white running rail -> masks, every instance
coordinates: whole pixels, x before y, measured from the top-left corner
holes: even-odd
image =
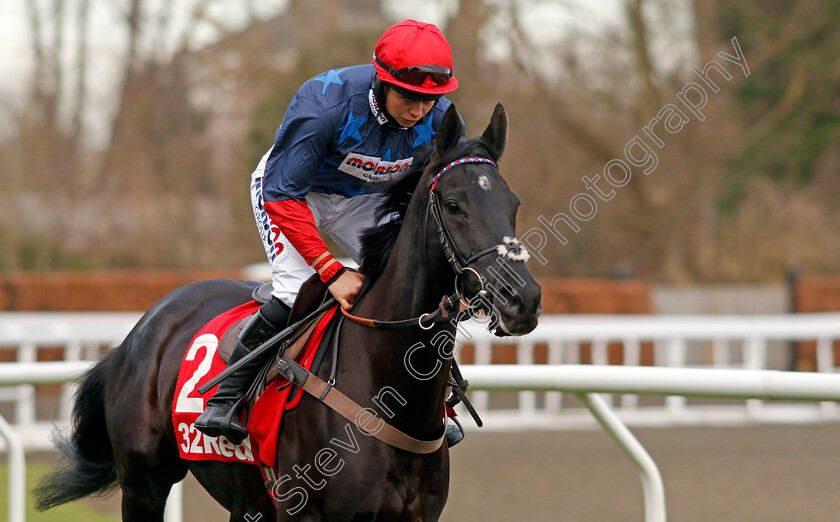
[[[640,366],[643,345],[653,345],[653,364],[658,367],[769,370],[787,370],[791,368],[795,343],[809,341],[816,343],[816,370],[821,373],[838,372],[833,346],[840,340],[840,313],[721,316],[577,315],[543,317],[535,331],[525,337],[501,338],[490,335],[482,325],[468,322],[459,331],[459,340],[474,347],[474,363],[489,364],[505,352],[504,345],[515,345],[515,362],[521,364],[546,363],[538,365],[579,364],[588,349],[591,362],[597,365],[609,365],[609,351],[620,346],[622,365]],[[738,403],[718,401],[689,401],[684,395],[640,400],[639,394],[625,394],[620,397],[604,397],[626,424],[638,426],[685,424],[742,424],[754,422],[823,422],[840,420],[840,408],[833,402],[818,404],[765,403],[760,399],[751,399]],[[589,412],[574,400],[566,401],[564,395],[556,391],[542,393],[523,391],[516,395],[480,391],[472,394],[473,403],[484,415],[487,428],[494,429],[548,428],[553,429],[577,428],[594,425]]]
[[[591,362],[606,366],[611,342],[621,345],[623,365],[640,365],[643,346],[650,341],[654,347],[654,361],[657,366],[762,369],[789,369],[792,342],[815,341],[817,370],[824,373],[837,372],[833,346],[840,338],[840,313],[728,316],[602,316],[582,315],[542,317],[537,329],[526,337],[500,338],[490,335],[481,324],[465,323],[459,330],[459,340],[475,345],[475,364],[489,364],[505,344],[515,344],[516,363],[578,364],[585,354],[584,344],[591,346]],[[24,313],[0,312],[0,351],[14,350],[14,359],[20,362],[35,362],[44,347],[63,349],[63,361],[96,360],[101,350],[119,344],[140,317],[140,313]],[[641,401],[636,394],[624,394],[620,398],[604,397],[626,424],[647,425],[767,422],[820,422],[840,419],[840,409],[833,403],[815,404],[766,404],[756,398],[737,404],[696,404],[678,396]],[[500,394],[473,392],[473,403],[485,414],[488,429],[557,428],[576,428],[593,425],[591,416],[574,401],[565,401],[562,392],[518,392],[513,408],[509,401],[492,400]],[[32,385],[0,388],[0,404],[11,401],[14,405],[13,426],[24,433],[27,448],[49,448],[49,422],[36,420],[36,402]],[[69,418],[69,400],[74,388],[67,386],[58,415],[59,420]]]

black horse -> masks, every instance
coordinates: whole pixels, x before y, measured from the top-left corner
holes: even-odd
[[[73,411],[73,432],[58,444],[64,455],[63,463],[35,491],[38,506],[44,510],[72,500],[121,488],[123,521],[163,521],[164,504],[172,486],[190,471],[214,498],[232,513],[230,520],[438,520],[448,496],[449,458],[447,445],[427,454],[410,453],[377,440],[307,394],[296,409],[285,413],[277,448],[279,476],[269,491],[257,465],[180,460],[171,412],[179,365],[193,336],[209,319],[249,300],[255,283],[215,279],[190,284],[167,295],[146,313],[122,343],[89,371],[81,385]],[[459,291],[465,296],[491,303],[496,335],[522,335],[534,329],[540,312],[541,289],[524,264],[527,254],[515,241],[515,218],[519,202],[494,166],[504,148],[508,118],[498,104],[483,137],[465,141],[460,117],[452,107],[446,114],[432,147],[407,173],[387,187],[381,214],[391,221],[365,232],[361,272],[365,274],[365,284],[352,314],[380,320],[402,320],[436,310],[443,296]],[[334,373],[336,388],[363,406],[374,406],[388,424],[419,440],[439,439],[443,431],[442,410],[446,395],[456,324],[452,321],[438,322],[429,330],[417,326],[386,330],[346,321],[340,331],[340,353],[334,368],[329,356],[317,373],[322,378]]]

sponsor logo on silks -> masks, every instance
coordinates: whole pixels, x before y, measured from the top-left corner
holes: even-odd
[[[269,261],[273,262],[279,254],[283,251],[284,245],[279,240],[279,229],[271,220],[264,206],[264,202],[262,190],[262,177],[255,178],[254,187],[255,197],[257,201],[255,209],[255,214],[257,218],[259,232],[265,248]]]
[[[366,156],[355,153],[349,153],[339,165],[338,170],[371,183],[377,183],[389,180],[398,174],[409,168],[413,160],[413,157],[402,159],[395,162],[384,161],[378,157]]]

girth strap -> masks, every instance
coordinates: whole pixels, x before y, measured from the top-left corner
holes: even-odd
[[[445,438],[445,425],[442,436],[435,440],[423,441],[412,437],[386,423],[380,418],[377,423],[372,420],[373,415],[370,409],[364,408],[329,384],[307,370],[285,355],[278,359],[278,369],[292,382],[354,424],[367,434],[372,436],[385,443],[412,453],[423,454],[433,453],[441,447]],[[373,424],[371,429],[362,428]]]

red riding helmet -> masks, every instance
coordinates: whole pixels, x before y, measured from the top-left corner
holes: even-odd
[[[379,77],[382,81],[412,92],[438,96],[457,90],[458,82],[452,75],[453,61],[451,49],[447,41],[441,32],[435,25],[412,20],[405,20],[386,30],[377,43],[372,60],[376,68]]]

